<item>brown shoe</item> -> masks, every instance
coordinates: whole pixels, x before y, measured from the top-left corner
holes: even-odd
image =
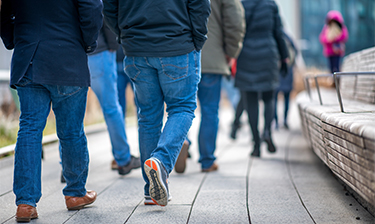
[[[68,210],[77,210],[81,209],[85,206],[91,204],[96,200],[97,194],[95,191],[89,190],[88,190],[85,196],[81,197],[79,197],[65,196],[66,204]]]
[[[206,169],[202,169],[202,172],[210,172],[218,170],[218,165],[215,163],[214,163],[211,165],[212,166]]]
[[[178,157],[174,168],[177,173],[184,173],[186,166],[186,160],[188,157],[189,142],[186,140],[185,140],[181,149],[180,153]]]
[[[114,159],[111,164],[111,169],[114,170],[118,170],[118,165],[116,161]]]
[[[30,219],[34,219],[38,218],[38,216],[36,208],[32,206],[25,204],[21,204],[17,206],[16,221],[19,222],[29,222],[32,220]]]

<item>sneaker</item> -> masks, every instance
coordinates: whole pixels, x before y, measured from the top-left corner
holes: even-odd
[[[118,170],[118,165],[116,161],[114,159],[111,163],[111,169],[114,170]]]
[[[151,198],[150,196],[146,195],[144,197],[144,205],[157,205]],[[170,195],[168,192],[169,197],[168,195],[168,201],[171,201],[172,199],[171,193]]]
[[[158,205],[162,206],[166,206],[168,203],[168,197],[169,199],[168,193],[167,172],[158,159],[157,159],[153,157],[145,161],[144,166],[144,170],[148,178],[150,183],[149,192],[151,199]]]
[[[205,172],[210,172],[218,170],[218,165],[215,163],[214,163],[211,165],[212,166],[206,169],[203,169],[200,171]]]
[[[184,172],[186,168],[186,161],[188,157],[189,142],[186,140],[185,140],[181,149],[180,153],[178,157],[174,168],[177,173],[184,173]]]
[[[129,163],[127,164],[129,165],[123,166],[118,166],[118,173],[121,175],[125,175],[129,173],[130,173],[131,170],[134,169],[140,168],[141,166],[140,158],[139,158],[132,156],[131,155],[131,159]]]

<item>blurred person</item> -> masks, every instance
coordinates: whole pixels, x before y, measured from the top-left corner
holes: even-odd
[[[145,198],[144,204],[156,204],[162,206],[166,206],[170,197],[167,179],[175,164],[181,148],[191,126],[197,104],[196,99],[197,90],[200,79],[200,51],[207,38],[207,20],[210,13],[210,0],[189,0],[185,1],[163,0],[163,7],[160,7],[161,2],[152,0],[134,1],[104,0],[104,16],[110,27],[115,33],[125,52],[124,64],[126,73],[132,81],[138,108],[139,143],[141,155],[142,171],[145,182],[144,192]],[[163,129],[164,102],[168,117]]]
[[[129,84],[133,90],[133,86],[130,79],[126,74],[124,70],[124,61],[125,55],[121,45],[120,45],[116,52],[116,55],[117,73],[118,74],[117,81],[118,97],[124,118],[125,120],[126,114],[127,105],[126,98],[126,89]],[[134,100],[134,102],[136,106],[136,102]]]
[[[1,37],[7,49],[13,49],[10,86],[16,89],[20,100],[20,118],[18,135],[15,150],[13,191],[16,196],[17,213],[16,214],[16,222],[28,222],[32,219],[38,218],[36,207],[41,197],[41,162],[43,130],[52,106],[55,115],[57,135],[61,144],[62,165],[67,184],[63,190],[66,205],[68,210],[77,210],[96,201],[97,192],[85,189],[88,173],[89,157],[83,123],[85,113],[88,87],[90,83],[90,76],[87,64],[87,53],[93,52],[97,45],[96,41],[102,22],[102,4],[100,0],[54,1],[48,1],[4,0],[1,11]]]
[[[323,46],[323,53],[328,59],[329,67],[332,74],[340,71],[340,63],[341,59],[345,54],[345,43],[348,39],[348,32],[347,28],[344,23],[344,19],[339,11],[331,10],[327,14],[324,26],[320,34],[319,39]]]
[[[251,156],[260,157],[260,150],[261,140],[266,142],[268,146],[268,151],[272,153],[276,152],[276,148],[273,142],[271,132],[271,125],[274,115],[274,93],[279,84],[278,78],[280,70],[285,76],[287,71],[286,61],[288,57],[287,47],[283,38],[282,26],[277,6],[275,2],[271,0],[248,0],[242,2],[245,10],[246,32],[242,50],[237,61],[237,72],[235,78],[235,86],[240,89],[244,107],[247,112],[253,138],[254,145]],[[259,108],[259,99],[262,99],[264,103],[264,130],[261,138],[258,130]]]
[[[118,81],[116,58],[116,52],[118,48],[118,44],[116,40],[116,36],[108,27],[104,20],[103,26],[100,31],[98,39],[98,46],[96,50],[88,56],[88,61],[89,69],[91,74],[92,90],[96,95],[101,106],[107,127],[111,143],[114,159],[111,164],[111,170],[118,170],[119,175],[125,175],[131,172],[132,169],[140,168],[141,166],[140,159],[130,154],[130,149],[127,138],[125,129],[124,116],[118,98],[117,79]]]
[[[198,98],[200,103],[201,119],[198,137],[198,145],[200,156],[199,160],[202,172],[209,172],[217,170],[218,166],[215,162],[215,158],[214,154],[216,147],[216,143],[219,121],[219,107],[222,79],[231,75],[230,68],[242,48],[243,37],[245,32],[244,11],[241,3],[237,0],[211,0],[211,14],[208,21],[208,39],[202,50],[202,75],[201,80],[198,86]],[[176,168],[181,167],[184,169],[175,169],[179,173],[184,171],[185,167],[176,163]],[[182,151],[181,152],[187,159],[187,153]],[[182,150],[187,149],[184,146]]]
[[[277,110],[278,98],[279,92],[282,92],[284,97],[284,112],[283,116],[284,120],[283,124],[284,128],[289,129],[288,120],[287,122],[289,106],[290,94],[293,89],[293,69],[295,65],[295,60],[298,53],[297,49],[291,37],[287,35],[284,30],[284,39],[286,43],[288,51],[289,57],[287,61],[287,67],[288,67],[286,76],[280,73],[279,79],[280,79],[279,87],[276,89],[275,94],[275,112],[274,116],[275,122],[275,128],[277,129],[279,128]]]

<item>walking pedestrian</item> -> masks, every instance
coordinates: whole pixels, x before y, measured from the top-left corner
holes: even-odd
[[[104,0],[104,15],[110,27],[116,34],[124,49],[126,55],[124,61],[125,71],[133,83],[136,101],[138,105],[139,144],[140,148],[143,176],[146,184],[144,188],[145,204],[155,204],[166,207],[170,195],[167,181],[169,174],[173,169],[183,143],[193,120],[196,107],[196,96],[198,84],[200,80],[200,51],[206,39],[207,27],[207,20],[210,13],[210,0],[173,0],[155,1],[151,0],[135,1]],[[164,102],[166,104],[167,120],[163,129]]]
[[[280,70],[285,76],[287,68],[286,62],[288,54],[285,42],[283,36],[281,21],[276,3],[272,0],[247,0],[242,2],[245,10],[246,32],[242,50],[237,61],[237,72],[235,78],[235,86],[240,89],[244,107],[247,112],[252,134],[254,144],[251,156],[260,157],[260,146],[261,140],[266,142],[268,146],[268,151],[273,153],[277,150],[272,140],[271,129],[271,125],[274,115],[274,93],[279,84],[279,74]],[[259,99],[262,99],[264,103],[264,130],[261,138],[258,130],[259,108]],[[281,67],[278,66],[281,62]]]
[[[241,2],[237,0],[211,0],[211,14],[208,23],[208,39],[202,50],[202,75],[201,80],[198,86],[198,98],[200,103],[201,117],[198,138],[198,145],[200,156],[199,160],[202,172],[209,172],[217,170],[218,168],[214,154],[216,147],[216,141],[219,124],[219,106],[221,91],[221,85],[223,76],[231,77],[230,68],[240,52],[242,48],[242,43],[245,31],[244,11]]]
[[[13,192],[16,196],[17,211],[16,216],[17,222],[28,222],[32,219],[38,218],[36,207],[41,197],[41,171],[42,135],[51,106],[55,114],[57,135],[61,144],[62,165],[66,183],[63,193],[65,197],[65,202],[68,210],[78,210],[95,201],[97,192],[85,189],[88,172],[89,157],[83,123],[86,106],[87,91],[90,84],[90,76],[87,64],[87,53],[95,51],[98,32],[102,24],[102,5],[101,0],[51,1],[4,0],[1,7],[1,37],[7,49],[13,49],[10,86],[16,89],[19,97],[21,110],[18,135],[15,152]]]
[[[284,39],[286,43],[288,51],[289,57],[287,63],[287,67],[288,67],[286,76],[280,73],[279,78],[280,82],[279,83],[279,87],[276,89],[275,94],[275,112],[274,116],[275,122],[275,128],[277,129],[279,128],[277,110],[278,99],[279,91],[283,93],[284,100],[284,104],[283,123],[284,128],[289,129],[288,120],[289,103],[290,99],[290,94],[293,89],[293,76],[294,74],[293,69],[295,65],[295,60],[298,53],[297,49],[291,37],[284,32]]]
[[[116,40],[116,36],[108,27],[104,20],[103,26],[100,31],[98,39],[98,46],[96,50],[88,56],[88,63],[91,76],[91,87],[96,95],[101,106],[107,127],[111,143],[114,159],[111,164],[111,170],[118,170],[119,175],[125,175],[131,172],[132,169],[141,168],[140,158],[131,155],[125,129],[124,116],[118,99],[117,76],[116,52],[118,48],[118,44]]]
[[[328,59],[329,67],[332,74],[340,71],[340,63],[341,59],[345,54],[345,43],[348,39],[348,31],[345,25],[342,15],[339,11],[332,10],[327,13],[325,24],[320,34],[319,39],[323,46],[323,53]]]

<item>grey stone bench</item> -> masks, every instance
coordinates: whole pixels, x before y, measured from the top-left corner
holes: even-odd
[[[312,88],[309,96],[308,91],[300,92],[297,97],[297,102],[301,119],[302,132],[313,150],[317,155],[332,171],[339,178],[361,197],[360,199],[374,214],[375,202],[375,89],[375,75],[367,75],[363,76],[344,76],[340,77],[340,89],[343,101],[343,106],[346,112],[341,112],[336,89],[325,89],[319,88],[322,102],[320,103],[317,89]],[[351,55],[345,58],[343,68],[343,72],[371,72],[375,71],[375,48],[371,48]]]

